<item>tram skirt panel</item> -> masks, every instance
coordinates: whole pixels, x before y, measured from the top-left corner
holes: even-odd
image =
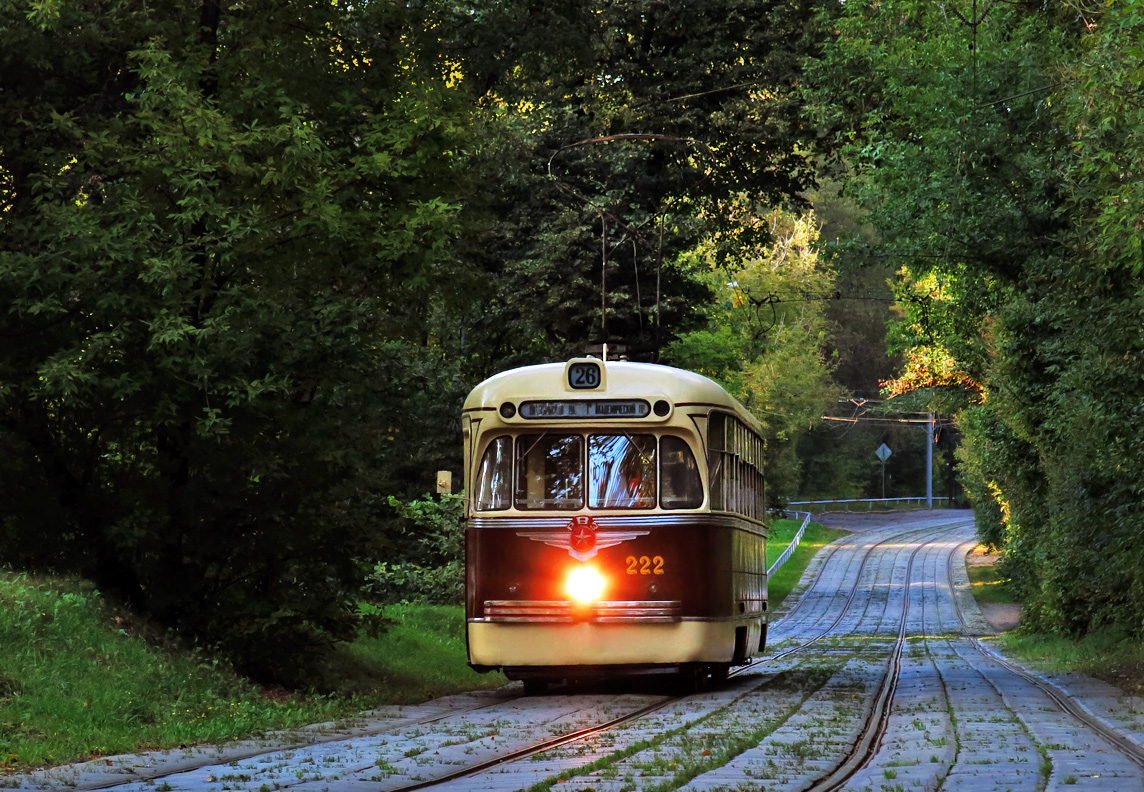
[[[736,621],[682,621],[670,624],[643,625],[555,624],[498,624],[474,622],[468,625],[470,657],[473,664],[488,666],[545,666],[689,663],[698,662],[729,662],[735,650],[736,628],[742,624]]]

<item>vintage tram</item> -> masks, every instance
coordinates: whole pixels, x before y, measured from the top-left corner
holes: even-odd
[[[732,665],[744,664],[764,649],[767,623],[766,537],[763,444],[756,419],[718,384],[698,374],[661,365],[584,358],[505,371],[483,382],[470,393],[463,408],[466,502],[466,611],[469,664],[480,672],[498,668],[533,692],[556,680],[640,673],[677,673],[691,685],[707,677],[722,679]]]

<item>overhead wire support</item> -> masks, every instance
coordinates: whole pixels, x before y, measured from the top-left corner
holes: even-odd
[[[588,138],[566,144],[553,151],[547,162],[548,177],[557,188],[580,201],[599,217],[601,225],[601,265],[600,272],[601,308],[601,332],[603,340],[607,341],[607,267],[609,262],[608,221],[612,221],[613,226],[621,230],[622,234],[612,247],[617,247],[630,239],[635,252],[637,242],[648,244],[642,233],[644,227],[656,218],[656,213],[637,225],[627,223],[605,203],[601,205],[560,180],[553,171],[555,159],[566,151],[586,146],[603,143],[639,141],[669,143],[682,143],[709,154],[713,153],[711,147],[701,141],[659,133],[620,133],[611,135]],[[660,310],[659,289],[659,271],[662,265],[663,227],[660,218],[659,249],[657,253],[657,286],[656,311],[657,337]],[[640,302],[638,295],[638,257],[633,251],[633,262],[637,283],[637,307]],[[639,320],[642,328],[642,312]]]
[[[926,433],[926,494],[927,506],[932,508],[933,448],[935,441],[936,430],[939,420],[938,416],[932,412],[928,412],[925,418],[884,418],[860,416],[846,417],[822,416],[822,420],[853,424],[868,423],[879,425],[912,424],[922,424]]]
[[[850,423],[873,423],[885,425],[902,424],[910,424],[908,423],[923,424],[930,423],[932,419],[927,418],[911,419],[882,418],[861,416],[855,417],[821,416],[821,420]]]

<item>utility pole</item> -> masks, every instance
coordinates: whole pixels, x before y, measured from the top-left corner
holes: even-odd
[[[927,508],[932,509],[933,504],[932,485],[933,454],[934,436],[934,414],[929,411],[926,425],[925,423],[927,452],[926,457],[926,498]]]

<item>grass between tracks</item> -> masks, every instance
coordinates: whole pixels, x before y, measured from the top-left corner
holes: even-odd
[[[996,640],[998,645],[1009,655],[1032,667],[1052,673],[1078,673],[1100,678],[1131,694],[1144,696],[1144,640],[1113,627],[1094,631],[1078,639],[1057,635],[1018,630],[1006,633]],[[1009,586],[1009,580],[993,555],[990,562],[984,562],[978,548],[969,555],[967,567],[973,595],[980,606],[1016,603]]]
[[[261,689],[204,652],[188,650],[109,601],[82,580],[0,574],[0,773],[138,750],[234,740],[270,731],[329,721],[385,703],[409,703],[452,692],[506,683],[499,674],[480,677],[466,667],[461,607],[393,606],[384,610],[395,625],[379,637],[362,637],[333,655],[323,672],[326,694]]]
[[[848,531],[828,527],[812,521],[807,527],[799,546],[792,555],[768,582],[769,609],[774,611],[791,592],[800,579],[810,561],[819,550],[827,544],[849,533]],[[768,540],[768,560],[773,562],[785,549],[796,533],[802,522],[797,520],[779,519],[771,522]]]

